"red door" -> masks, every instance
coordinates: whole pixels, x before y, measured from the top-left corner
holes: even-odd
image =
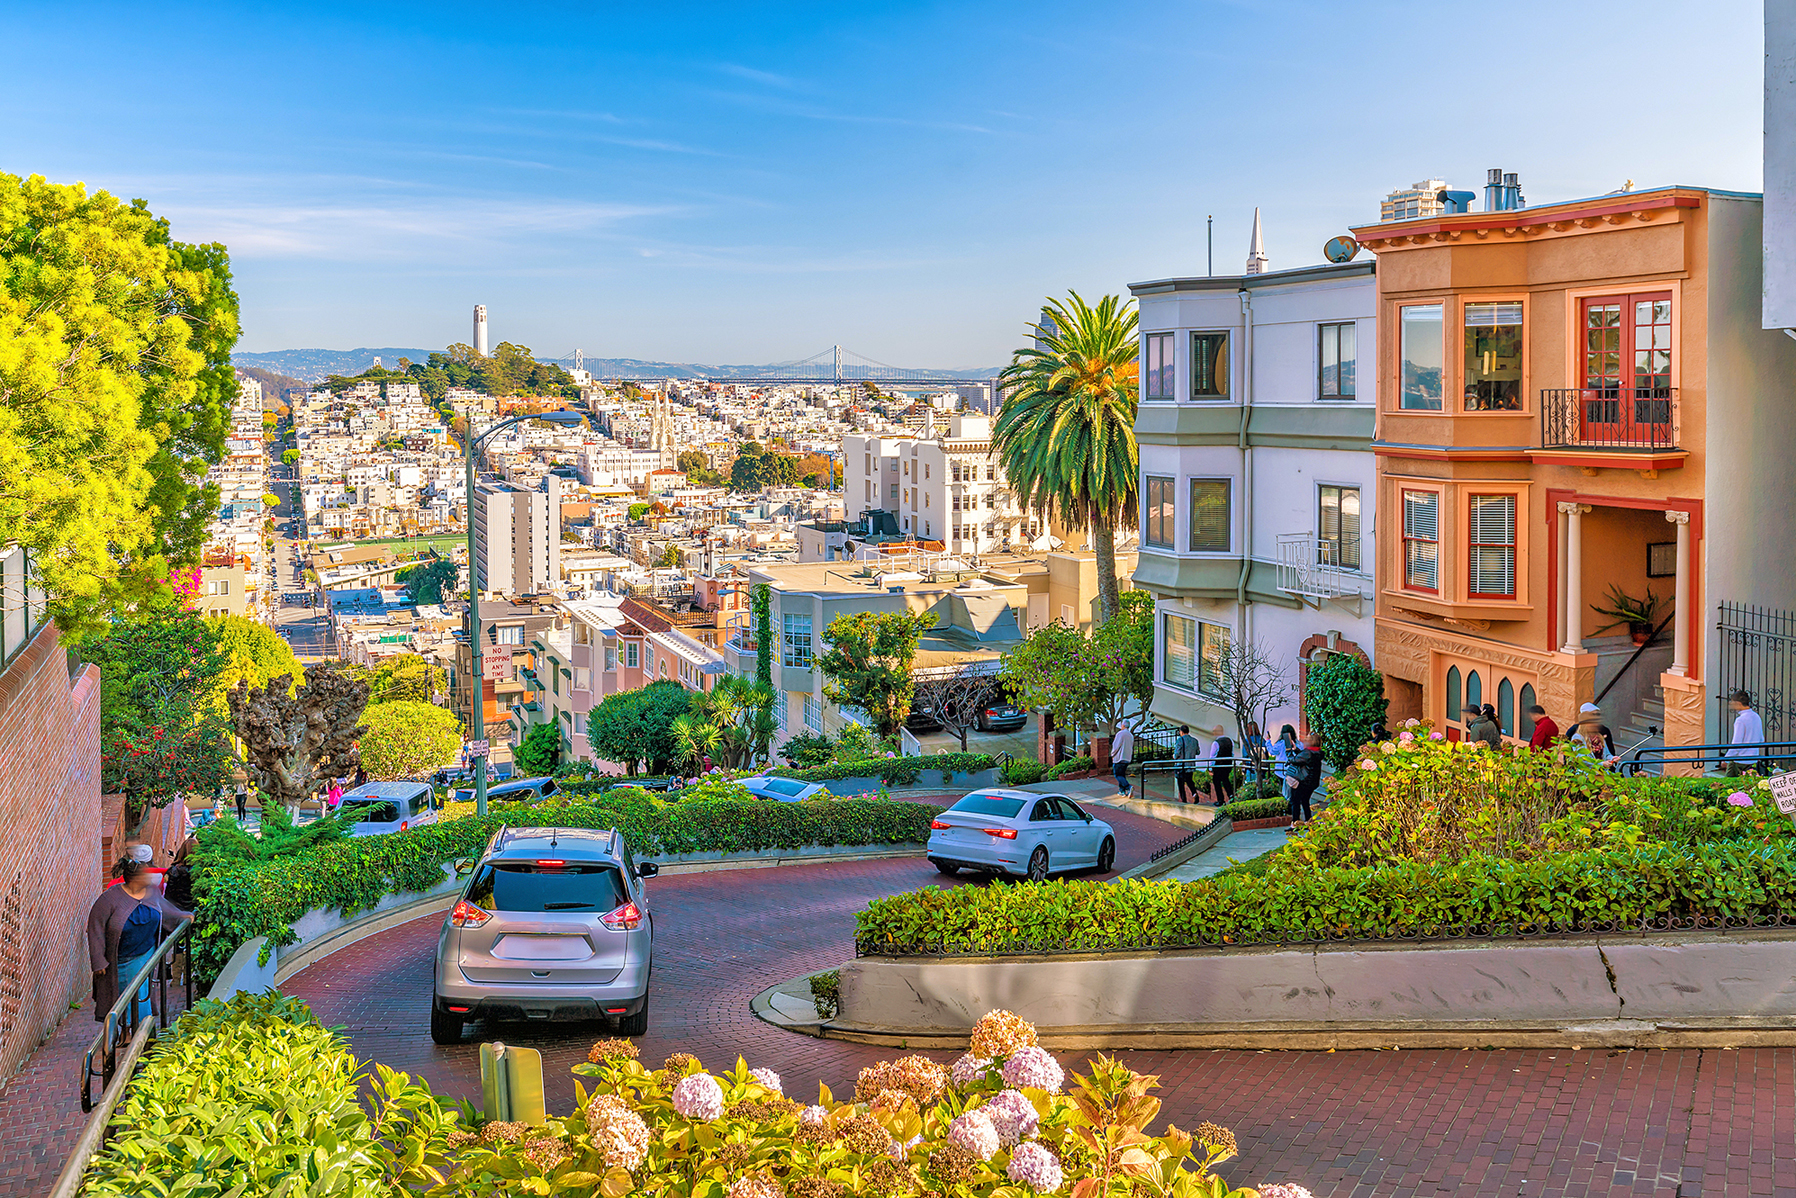
[[[1654,447],[1675,445],[1671,380],[1672,342],[1670,292],[1589,297],[1582,301],[1583,355],[1579,420],[1581,441],[1586,444]]]

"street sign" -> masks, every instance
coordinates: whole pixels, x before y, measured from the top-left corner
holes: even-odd
[[[1769,779],[1769,786],[1773,797],[1780,812],[1787,815],[1796,816],[1796,771],[1775,776]]]
[[[489,740],[484,740],[470,741],[465,744],[464,751],[469,758],[484,757],[489,753]]]
[[[482,679],[488,681],[510,681],[512,675],[513,647],[509,645],[489,645],[483,648],[482,663]]]

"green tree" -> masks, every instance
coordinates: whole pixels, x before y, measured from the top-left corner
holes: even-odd
[[[1000,409],[993,430],[993,445],[1010,485],[1025,507],[1048,514],[1068,527],[1089,531],[1096,558],[1101,621],[1108,622],[1119,612],[1119,589],[1114,550],[1114,532],[1135,523],[1137,496],[1137,449],[1133,429],[1137,406],[1137,317],[1132,304],[1107,295],[1093,309],[1075,292],[1065,302],[1049,299],[1042,324],[1030,326],[1038,345],[1017,350],[999,380],[1011,392]]]
[[[588,723],[589,743],[601,758],[623,765],[632,777],[644,763],[654,772],[665,772],[674,762],[677,750],[671,729],[674,721],[689,710],[690,695],[681,685],[671,681],[660,681],[635,691],[623,692],[609,696],[590,712]]]
[[[227,710],[225,691],[246,679],[254,687],[265,687],[275,677],[286,675],[292,678],[303,678],[304,670],[288,643],[271,629],[257,621],[243,616],[224,616],[207,621],[225,662],[212,691],[220,712]]]
[[[677,720],[674,729],[675,741],[685,746],[697,746],[702,752],[732,769],[746,769],[766,752],[774,732],[772,690],[735,675],[724,675],[710,691],[694,692],[690,698],[690,721],[683,731]]]
[[[825,694],[839,706],[852,706],[866,712],[881,737],[895,736],[909,716],[914,689],[911,671],[920,634],[936,624],[934,613],[886,612],[865,612],[835,617],[824,634],[830,648],[816,658],[817,665],[831,681],[824,686]]]
[[[1154,625],[1153,600],[1145,591],[1124,592],[1118,617],[1086,634],[1056,620],[1030,634],[1024,643],[1005,657],[999,673],[1020,706],[1049,711],[1061,726],[1111,731],[1124,716],[1149,709],[1153,699]]]
[[[741,491],[758,491],[767,485],[767,467],[764,453],[758,443],[751,441],[741,446],[731,467],[730,484],[733,489]]]
[[[544,776],[552,773],[561,756],[562,740],[559,728],[554,724],[540,724],[531,726],[514,752],[517,769],[527,776]]]
[[[458,761],[462,740],[459,722],[453,713],[429,703],[401,700],[369,704],[361,715],[365,727],[359,742],[361,761],[371,778],[382,780],[416,779]]]
[[[54,616],[65,629],[97,634],[109,606],[167,595],[169,568],[193,563],[217,508],[217,489],[204,483],[205,469],[221,457],[237,382],[228,355],[238,336],[237,305],[223,246],[178,244],[140,201],[127,206],[109,194],[0,173],[0,461],[0,543],[17,542],[29,551],[41,575]]]
[[[448,693],[447,672],[416,653],[401,653],[382,659],[367,678],[370,689],[370,704],[400,701],[434,703],[437,695]]]
[[[239,681],[228,695],[233,726],[245,753],[245,768],[266,801],[296,809],[301,802],[325,789],[332,780],[350,780],[361,761],[355,744],[365,728],[358,724],[367,702],[368,687],[337,663],[327,661],[313,666],[302,685],[295,688],[291,677],[284,675],[272,679],[266,688],[251,687],[247,678]]]
[[[448,596],[457,595],[461,568],[450,558],[434,557],[429,560],[400,570],[396,575],[396,580],[407,584],[413,603],[427,605],[441,605]]]
[[[664,549],[654,563],[657,568],[669,569],[678,568],[681,564],[681,557],[678,547],[670,543]]]
[[[294,466],[299,462],[300,454],[298,448],[290,448],[283,451],[281,455],[281,460],[285,465]]]
[[[1308,668],[1304,688],[1304,715],[1308,726],[1320,736],[1323,757],[1338,770],[1346,770],[1359,750],[1372,737],[1372,729],[1385,720],[1388,704],[1384,695],[1382,675],[1358,656],[1345,653],[1331,653]]]
[[[150,812],[193,794],[213,794],[231,773],[232,755],[224,709],[213,698],[231,661],[212,624],[191,610],[166,608],[141,619],[115,624],[106,636],[89,643],[83,652],[101,670],[101,787],[126,795],[126,822],[135,832]]]

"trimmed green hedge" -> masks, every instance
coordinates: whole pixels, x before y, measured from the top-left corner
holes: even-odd
[[[809,769],[780,768],[772,772],[777,775],[812,782],[823,782],[873,776],[888,785],[913,785],[923,770],[937,770],[951,772],[975,772],[993,768],[997,761],[992,755],[975,753],[941,753],[911,757],[871,758],[857,761],[835,762]]]
[[[1083,754],[1066,760],[1048,769],[1044,776],[1044,781],[1056,781],[1070,774],[1090,771],[1096,767],[1092,757]]]
[[[1220,810],[1222,814],[1235,821],[1245,821],[1272,818],[1288,814],[1288,803],[1282,798],[1266,798],[1239,801],[1224,805]]]
[[[927,842],[930,821],[942,808],[912,802],[846,799],[825,803],[776,803],[759,800],[673,803],[638,798],[608,802],[546,802],[527,808],[445,821],[398,833],[346,839],[287,856],[256,862],[226,861],[202,852],[195,875],[197,929],[195,964],[203,978],[214,977],[238,946],[261,934],[278,946],[295,942],[291,922],[313,909],[340,909],[347,915],[369,908],[388,894],[428,890],[443,880],[443,865],[477,857],[494,831],[505,825],[620,828],[638,859],[708,851],[739,852],[821,845],[902,844]]]
[[[1040,762],[1033,759],[1021,758],[1013,758],[1004,764],[1001,770],[1001,780],[1005,785],[1014,786],[1033,784],[1041,781],[1046,767]]]
[[[876,900],[857,917],[857,947],[863,955],[1103,951],[1429,935],[1512,935],[1541,930],[1604,930],[1671,918],[1720,917],[1739,922],[1796,911],[1796,842],[1757,844],[1734,841],[1694,845],[1661,843],[1552,854],[1525,861],[1483,857],[1446,864],[1406,861],[1378,868],[1276,869],[1263,873],[1232,873],[1190,883],[1057,881],[1024,886],[933,888]]]

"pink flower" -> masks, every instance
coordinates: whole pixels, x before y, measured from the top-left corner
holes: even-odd
[[[983,1109],[977,1108],[966,1112],[954,1119],[949,1128],[947,1137],[949,1141],[960,1146],[982,1161],[988,1161],[1000,1148],[1000,1138],[991,1118]]]
[[[1359,763],[1359,768],[1370,773],[1378,768],[1376,763],[1370,759],[1362,759]]]
[[[1006,1172],[1009,1180],[1029,1187],[1038,1194],[1052,1193],[1059,1189],[1064,1179],[1060,1161],[1049,1149],[1037,1142],[1027,1142],[1019,1145],[1010,1157]]]
[[[1413,732],[1405,731],[1400,733],[1398,739],[1400,743],[1407,744],[1413,742],[1415,738]]]
[[[1008,1147],[1033,1137],[1038,1130],[1039,1120],[1037,1111],[1028,1098],[1018,1090],[1006,1089],[993,1097],[978,1109],[985,1111],[991,1119],[1003,1146]]]
[[[953,1063],[950,1074],[951,1080],[956,1087],[964,1087],[985,1079],[993,1063],[991,1059],[976,1056],[970,1052],[964,1054]]]
[[[750,1070],[750,1076],[758,1083],[775,1094],[783,1095],[781,1079],[778,1073],[768,1068],[763,1067]]]
[[[1006,1085],[1016,1089],[1034,1088],[1058,1094],[1064,1078],[1064,1072],[1050,1052],[1037,1046],[1029,1046],[1015,1050],[1004,1063],[1001,1073]]]
[[[1430,734],[1430,739],[1434,741],[1443,741],[1445,738],[1442,732],[1437,731]]]
[[[704,1073],[694,1073],[681,1079],[674,1089],[672,1096],[672,1103],[677,1113],[685,1118],[700,1122],[709,1122],[720,1117],[724,1110],[724,1096],[720,1084],[711,1075]]]
[[[1751,797],[1744,792],[1736,791],[1728,796],[1727,801],[1730,805],[1741,807],[1750,807],[1754,805]]]
[[[1256,1188],[1261,1198],[1313,1198],[1312,1194],[1305,1187],[1290,1183],[1263,1184]]]

